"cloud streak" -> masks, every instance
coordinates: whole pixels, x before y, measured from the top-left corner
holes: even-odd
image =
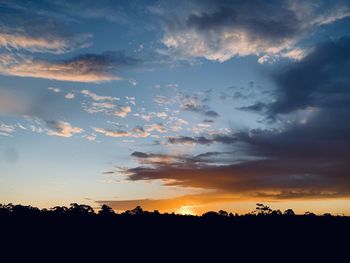
[[[89,45],[88,39],[92,36],[89,35],[85,35],[79,36],[76,40],[70,39],[66,39],[55,36],[42,37],[38,37],[23,35],[16,33],[8,33],[0,32],[0,46],[9,50],[16,51],[24,50],[32,52],[48,53],[61,54],[69,52],[75,49],[86,47]]]
[[[229,135],[217,134],[210,137],[199,136],[193,137],[187,136],[167,137],[167,142],[171,144],[196,144],[209,145],[215,143],[231,144],[237,141],[237,140],[234,135]]]
[[[95,132],[102,134],[108,137],[116,137],[114,138],[122,137],[141,138],[146,138],[150,136],[151,135],[149,132],[145,131],[143,127],[139,126],[135,126],[131,131],[117,130],[108,129],[96,127],[93,128]]]
[[[42,78],[62,81],[83,82],[93,82],[97,83],[122,79],[116,73],[116,67],[129,65],[129,63],[134,63],[133,58],[129,61],[125,58],[119,57],[117,58],[110,54],[105,54],[99,55],[91,54],[81,55],[71,59],[59,61],[40,60],[27,56],[18,56],[8,54],[0,55],[0,73],[4,75],[9,75],[13,76],[26,77]]]

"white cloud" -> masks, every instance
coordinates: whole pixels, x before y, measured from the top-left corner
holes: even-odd
[[[169,124],[172,131],[177,132],[183,129],[182,127],[189,124],[186,120],[176,117],[170,117],[170,123],[172,124]]]
[[[11,134],[15,131],[15,127],[13,125],[9,125],[2,123],[0,123],[0,135],[5,136],[12,136]]]
[[[117,130],[109,130],[102,128],[95,127],[93,128],[95,132],[103,134],[108,137],[129,137],[130,135],[130,133],[125,131]]]
[[[99,108],[112,109],[116,107],[117,106],[113,103],[109,102],[95,102],[91,104],[92,106],[93,107],[99,109]]]
[[[45,132],[45,128],[44,130],[42,127],[34,125],[29,125],[30,130],[33,132],[37,133],[41,133]]]
[[[166,118],[168,116],[166,112],[159,112],[155,115],[158,115],[156,116],[163,119]]]
[[[47,134],[51,136],[56,136],[68,138],[74,135],[72,134],[81,133],[84,131],[82,128],[78,127],[73,127],[70,123],[62,121],[46,121],[46,123],[48,127]]]
[[[75,98],[75,94],[73,93],[67,93],[65,96],[66,99],[74,99]]]
[[[137,85],[137,81],[134,79],[130,79],[129,82],[132,86],[136,86]]]
[[[89,97],[95,101],[99,102],[100,101],[115,101],[119,100],[119,98],[108,96],[101,96],[88,90],[82,90],[81,93],[82,94]]]
[[[128,102],[129,103],[135,106],[136,104],[135,99],[136,101],[135,97],[131,97],[127,96],[125,97]]]
[[[47,89],[55,93],[59,93],[62,91],[58,88],[54,87],[50,87]]]
[[[286,58],[297,61],[301,60],[312,50],[310,49],[305,49],[295,48],[285,51],[281,52],[277,54],[266,54],[262,56],[258,59],[258,61],[260,64],[269,63],[275,62],[281,58]]]
[[[96,134],[94,133],[91,134],[83,136],[85,138],[89,141],[95,141],[96,139]]]
[[[89,105],[84,105],[84,110],[90,113],[104,113],[108,115],[111,115],[120,117],[125,118],[132,110],[130,106],[121,106],[115,103],[115,101],[121,100],[119,98],[110,96],[101,96],[87,90],[82,90],[81,93],[88,97],[90,97],[94,102]]]
[[[150,136],[150,133],[146,131],[141,127],[136,127],[131,130],[132,131],[117,130],[113,130],[95,127],[93,128],[95,132],[103,134],[108,137],[121,137],[140,138],[146,138]]]

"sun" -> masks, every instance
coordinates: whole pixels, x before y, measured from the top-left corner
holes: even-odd
[[[197,214],[193,211],[192,206],[181,206],[177,211],[178,214],[185,215],[194,215]]]

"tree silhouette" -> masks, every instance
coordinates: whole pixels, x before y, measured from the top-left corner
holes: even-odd
[[[314,213],[307,211],[307,213],[306,211],[304,215],[307,216],[313,217],[316,216]]]
[[[50,209],[50,210],[53,214],[58,215],[64,215],[68,210],[68,208],[64,206],[56,206]]]
[[[288,209],[284,211],[283,215],[288,216],[294,216],[295,214],[293,210],[292,209]]]
[[[135,209],[125,211],[124,213],[127,215],[140,215],[144,214],[144,212],[142,208],[140,207],[142,206],[138,206],[134,208]]]
[[[274,211],[271,208],[260,203],[257,203],[256,206],[256,213],[259,215],[268,215],[272,213]]]
[[[116,214],[112,208],[104,204],[98,212],[98,215],[105,216],[105,217],[108,216],[112,216]]]
[[[94,212],[93,208],[87,205],[80,205],[76,203],[71,203],[69,209],[68,208],[68,213],[79,216],[80,215],[90,215],[94,214]]]
[[[223,210],[219,210],[218,214],[221,216],[226,217],[228,217],[228,212],[227,212]]]

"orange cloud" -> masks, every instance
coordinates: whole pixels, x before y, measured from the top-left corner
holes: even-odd
[[[34,37],[20,34],[16,34],[0,33],[0,46],[9,49],[11,48],[16,50],[21,49],[25,49],[34,52],[41,52],[54,53],[58,54],[67,52],[71,50],[75,45],[76,47],[76,43],[72,43],[71,39],[67,39],[56,37]],[[80,36],[80,42],[85,42],[90,36],[84,35],[86,36]]]
[[[36,60],[30,57],[20,56],[15,56],[7,54],[5,55],[0,55],[0,74],[24,77],[28,77],[41,78],[64,81],[81,82],[93,82],[97,83],[122,79],[113,73],[113,66],[104,60],[102,56],[96,55],[90,55],[77,57],[73,59],[65,61],[58,61]]]
[[[47,134],[53,136],[65,137],[66,138],[73,136],[73,134],[78,133],[80,133],[84,131],[82,128],[78,127],[73,127],[70,123],[61,121],[46,121],[46,122],[49,127]]]

